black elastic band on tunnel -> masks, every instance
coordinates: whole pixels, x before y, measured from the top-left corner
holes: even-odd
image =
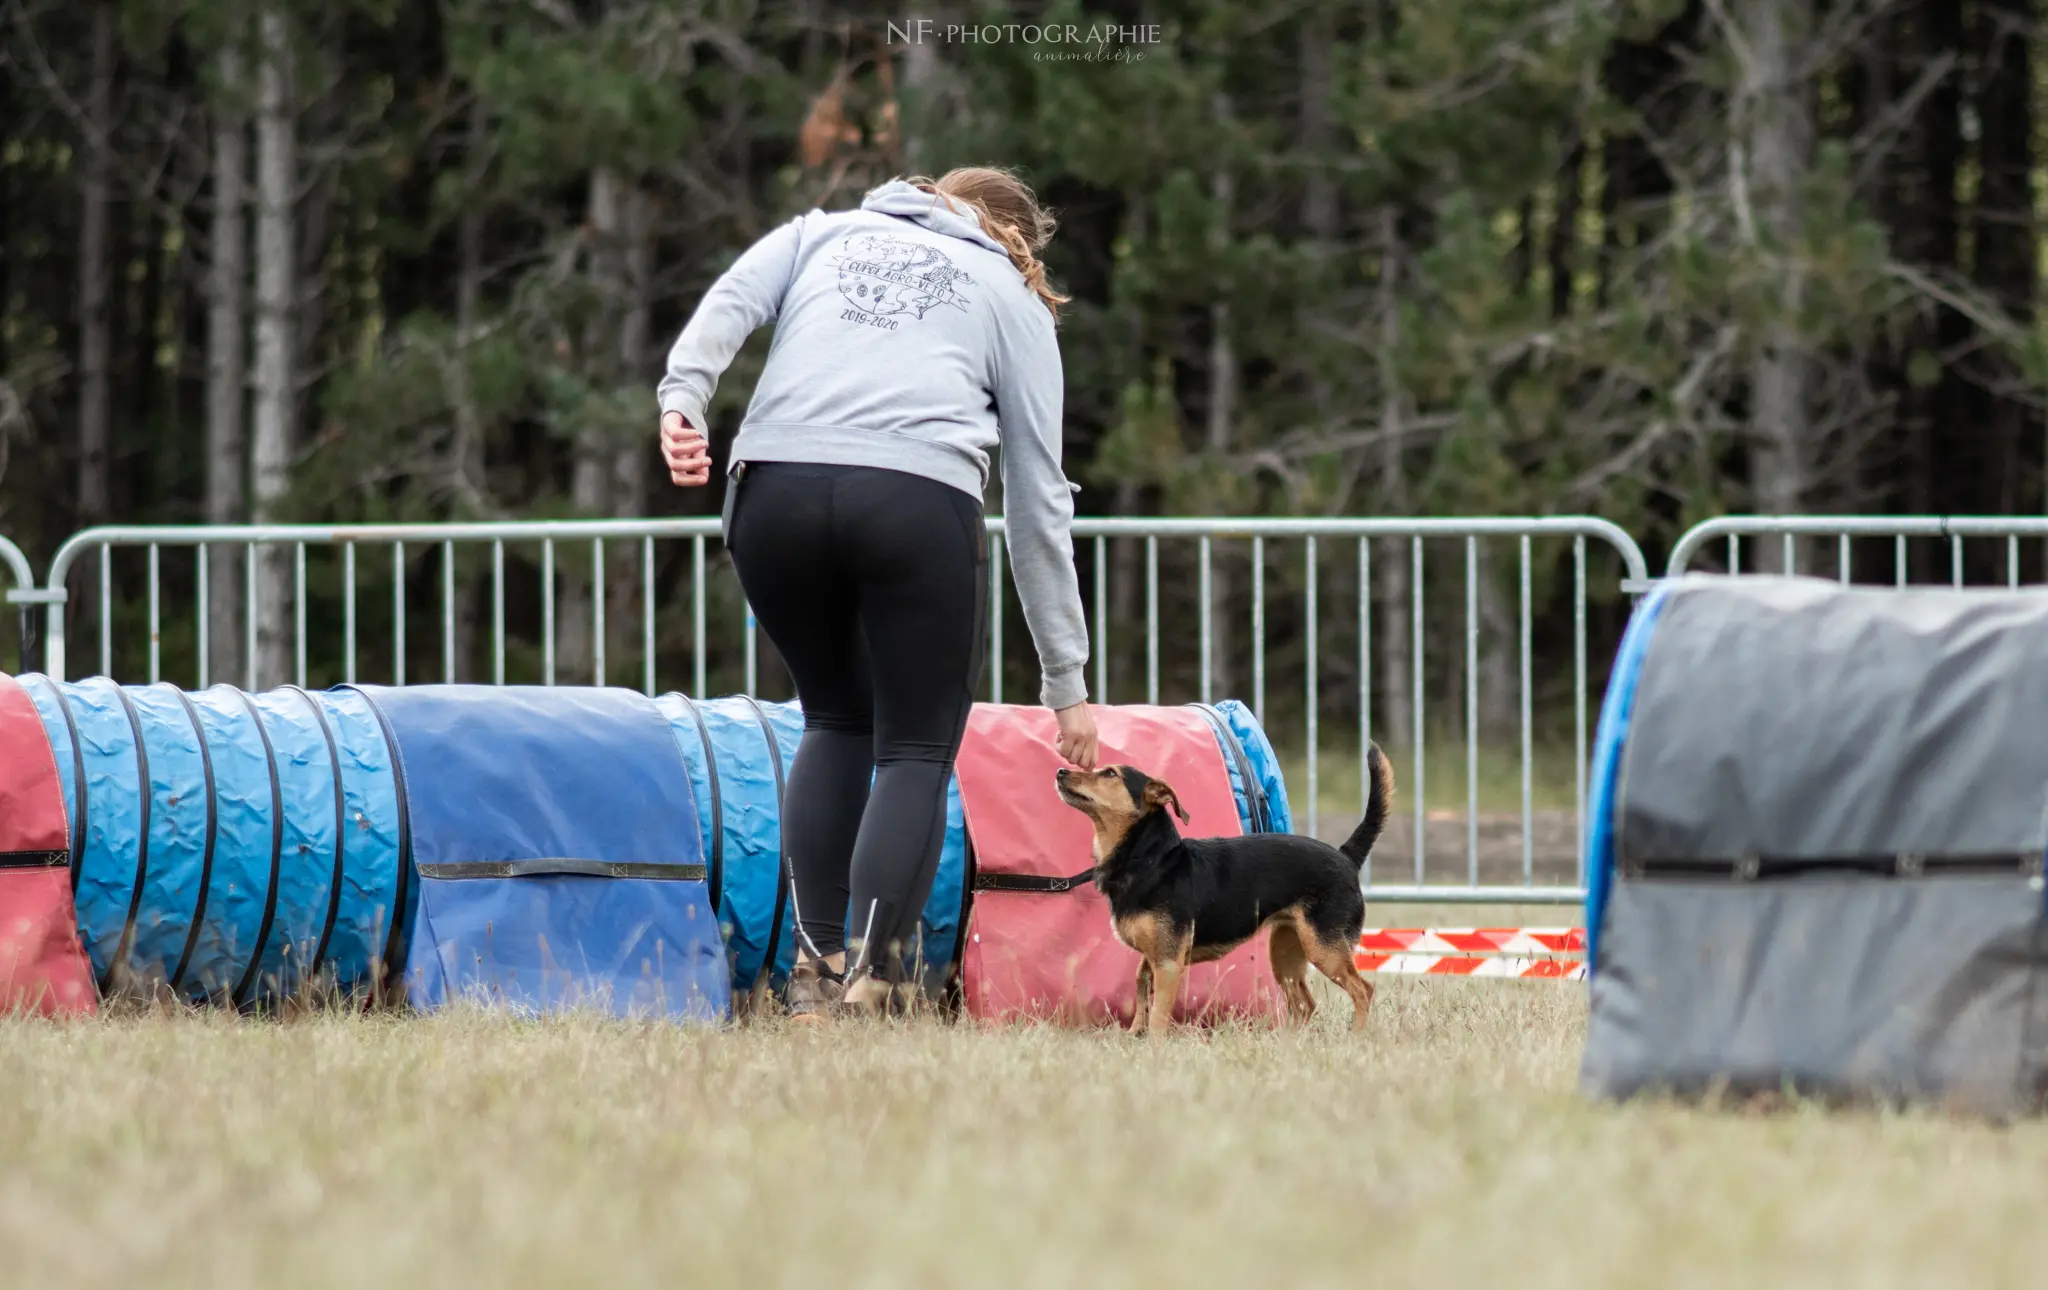
[[[757,990],[770,980],[779,948],[780,932],[786,908],[792,877],[783,827],[785,786],[783,765],[776,736],[766,713],[752,696],[742,696],[754,712],[765,739],[771,759],[777,796],[778,884],[772,921],[763,961],[754,983]]]
[[[125,964],[132,947],[147,874],[153,792],[148,757],[138,713],[124,687],[115,686],[115,690],[127,717],[134,740],[139,779],[139,824],[135,871],[126,921],[115,951],[109,958],[98,984],[101,995],[106,995],[117,965]]]
[[[60,683],[45,677],[63,718],[70,741],[73,766],[74,808],[69,837],[70,854],[71,886],[75,897],[79,886],[87,825],[88,791],[83,752],[76,722],[68,699]]]
[[[1253,833],[1271,832],[1271,819],[1268,799],[1261,784],[1255,777],[1249,757],[1241,741],[1216,707],[1205,703],[1191,704],[1207,719],[1221,744],[1237,768],[1245,796]]]
[[[2040,851],[1937,855],[1754,856],[1735,858],[1671,857],[1625,858],[1617,865],[1623,878],[1641,881],[1764,881],[1805,876],[1861,876],[1885,879],[1902,879],[1993,875],[2037,876],[2043,873],[2044,857]]]
[[[243,975],[231,995],[232,1005],[239,1008],[245,1005],[248,993],[258,979],[269,936],[273,926],[278,898],[284,826],[284,806],[275,752],[260,714],[249,695],[238,690],[237,694],[247,709],[257,730],[265,755],[272,797],[272,841],[270,874],[263,912],[254,948]]]
[[[677,692],[674,696],[680,700],[690,714],[699,734],[706,761],[706,769],[711,805],[711,848],[707,857],[708,873],[707,883],[709,900],[716,919],[722,895],[722,858],[723,848],[722,797],[717,755],[706,723],[698,706],[687,696]]]
[[[404,920],[407,913],[413,860],[408,799],[402,758],[392,729],[382,709],[369,694],[358,687],[355,691],[362,696],[377,721],[389,755],[398,815],[398,860],[393,908],[381,968],[387,979],[401,962],[398,956],[404,946]]]
[[[313,711],[324,738],[333,773],[333,788],[335,800],[335,843],[329,899],[323,928],[306,974],[308,980],[316,979],[324,964],[337,921],[345,870],[345,844],[347,819],[343,776],[336,739],[323,709],[315,697],[298,685],[288,688],[299,694]]]
[[[196,707],[182,690],[174,690],[193,728],[200,755],[206,799],[206,836],[202,854],[202,864],[191,924],[179,959],[167,983],[173,992],[180,989],[197,945],[208,902],[217,835],[217,798],[215,777],[206,736]]]

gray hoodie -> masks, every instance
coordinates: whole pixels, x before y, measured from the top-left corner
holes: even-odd
[[[1058,709],[1084,700],[1088,640],[1070,539],[1074,490],[1061,469],[1063,372],[1052,316],[967,207],[956,213],[932,195],[897,180],[871,191],[860,210],[800,215],[757,242],[711,287],[670,351],[659,403],[708,433],[706,410],[722,372],[754,329],[775,323],[773,344],[730,455],[733,461],[789,461],[881,467],[919,475],[983,497],[991,449],[999,445],[1010,566],[1040,660],[1043,704]]]

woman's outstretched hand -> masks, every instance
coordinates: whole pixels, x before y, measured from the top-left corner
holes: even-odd
[[[680,412],[663,412],[660,422],[660,440],[662,452],[671,474],[672,484],[683,487],[703,486],[709,482],[711,465],[709,447],[701,431],[691,426]]]
[[[1090,705],[1084,702],[1055,711],[1058,733],[1056,745],[1059,752],[1068,762],[1082,769],[1095,769],[1098,757],[1098,732]]]

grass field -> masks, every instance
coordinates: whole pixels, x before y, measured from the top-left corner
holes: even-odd
[[[2048,1126],[1998,1128],[1928,1116],[1795,1109],[1770,1115],[1584,1104],[1573,1089],[1584,1018],[1582,991],[1560,984],[1386,981],[1368,1034],[1354,1039],[1335,1004],[1306,1032],[1181,1034],[1149,1047],[1112,1034],[906,1022],[807,1031],[781,1022],[716,1032],[573,1018],[533,1024],[470,1012],[426,1019],[324,1015],[282,1024],[204,1016],[0,1023],[0,1235],[11,1287],[846,1286],[1434,1286],[1999,1286],[2035,1281],[2048,1247],[2038,1184],[2048,1169]]]

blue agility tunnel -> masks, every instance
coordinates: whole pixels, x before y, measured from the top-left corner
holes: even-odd
[[[402,939],[409,883],[393,751],[367,699],[349,690],[315,694],[291,688],[251,696],[224,686],[187,694],[167,685],[123,688],[103,679],[60,684],[35,674],[19,678],[42,718],[63,786],[71,838],[71,871],[81,935],[102,993],[168,990],[179,997],[245,1005],[309,987],[372,990]]]
[[[166,991],[185,999],[251,1007],[308,990],[372,994],[399,983],[424,1007],[479,990],[521,1006],[544,1007],[600,995],[620,1010],[715,1016],[737,995],[782,986],[795,959],[794,917],[779,839],[782,793],[803,732],[799,706],[738,697],[704,700],[596,689],[451,686],[184,692],[165,684],[124,688],[102,678],[62,683],[22,676],[50,742],[70,819],[71,875],[81,936],[102,994]],[[1216,734],[1246,832],[1288,831],[1291,818],[1276,756],[1248,708],[1227,700],[1202,710]],[[940,986],[958,961],[972,861],[956,779],[948,788],[946,842],[919,933],[928,986]]]
[[[730,1011],[728,968],[710,896],[690,783],[664,718],[646,697],[621,689],[443,686],[364,689],[398,749],[407,839],[419,886],[406,969],[408,999],[423,1009],[466,998],[537,1011],[594,1005],[621,1014],[716,1019]]]

